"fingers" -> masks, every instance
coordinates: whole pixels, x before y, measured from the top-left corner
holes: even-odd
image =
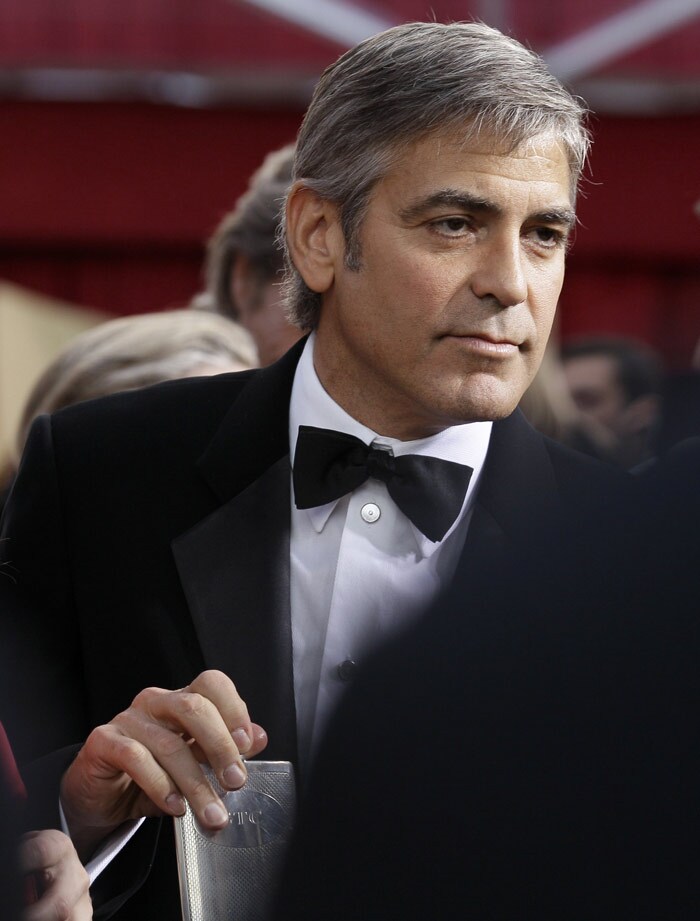
[[[23,921],[87,921],[93,916],[89,892],[89,877],[81,863],[70,840],[61,832],[54,830],[45,830],[26,834],[21,844],[19,854],[21,867],[25,873],[35,873],[39,882],[40,896],[37,902],[24,910]]]
[[[252,731],[252,744],[250,748],[244,752],[244,759],[248,759],[254,757],[264,750],[268,743],[268,736],[264,729],[258,724],[251,723]],[[193,738],[190,742],[192,753],[198,763],[206,763],[208,758]]]
[[[189,801],[198,815],[212,802],[213,792],[202,776],[196,760],[203,760],[210,764],[222,786],[227,789],[238,789],[244,784],[247,776],[242,754],[252,750],[254,742],[252,725],[245,705],[231,681],[220,672],[205,672],[187,687],[178,691],[166,691],[154,688],[141,692],[131,707],[113,721],[126,735],[141,742],[153,755]],[[228,819],[221,812],[216,823],[211,823],[216,810],[212,808],[208,824],[220,824]]]
[[[247,757],[253,757],[255,756],[265,749],[268,743],[268,738],[267,734],[263,728],[257,724],[253,723],[252,725],[253,739],[253,744],[250,750],[246,753]]]
[[[172,814],[184,814],[185,804],[174,781],[168,775],[149,746],[122,728],[121,722],[134,724],[135,718],[125,719],[121,713],[115,720],[93,730],[77,757],[64,776],[61,788],[61,800],[73,835],[73,822],[88,823],[110,829],[127,820],[158,814],[163,810]],[[184,746],[181,737],[155,724],[149,725],[145,720],[141,735],[145,738],[158,733]]]
[[[268,740],[263,729],[251,722],[245,705],[232,682],[221,672],[209,671],[201,674],[187,687],[177,691],[149,688],[138,694],[131,706],[108,724],[93,731],[74,763],[64,777],[62,798],[72,834],[75,824],[95,826],[97,815],[101,826],[114,826],[127,819],[162,811],[172,815],[182,815],[185,809],[184,797],[188,800],[200,823],[212,829],[222,827],[228,822],[228,813],[201,770],[200,761],[209,763],[224,789],[239,789],[248,778],[242,754],[252,756],[262,750]]]
[[[227,812],[211,787],[182,732],[176,732],[138,711],[132,709],[118,716],[113,723],[112,731],[118,732],[127,743],[121,746],[125,757],[115,754],[114,759],[156,805],[170,814],[181,815],[184,811],[183,796],[187,799],[198,818],[206,827],[221,828],[228,820]],[[171,726],[174,710],[181,713],[184,731],[189,734],[196,730],[205,741],[207,756],[223,787],[231,789],[238,788],[244,784],[246,776],[241,757],[225,725],[216,711],[203,708],[205,714],[198,714],[196,728],[190,718],[190,712],[182,714],[181,694],[176,698],[162,701],[157,709],[166,713]]]
[[[238,749],[241,754],[247,754],[252,744],[252,726],[246,705],[239,695],[233,682],[224,673],[214,670],[209,670],[202,673],[190,684],[189,691],[194,694],[200,694],[204,698],[212,702],[220,714],[226,726],[230,732]],[[202,741],[195,735],[198,742]]]

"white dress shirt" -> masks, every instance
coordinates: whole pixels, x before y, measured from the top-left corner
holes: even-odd
[[[326,393],[315,371],[313,359],[314,334],[306,344],[295,375],[290,404],[290,457],[293,461],[300,424],[330,429],[353,435],[368,445],[390,448],[395,456],[418,453],[468,465],[474,469],[459,517],[439,543],[427,539],[395,505],[382,481],[371,479],[345,497],[321,507],[302,510],[296,509],[292,486],[290,598],[293,646],[293,665],[300,758],[303,769],[315,751],[329,715],[348,684],[341,663],[361,663],[369,651],[425,609],[452,577],[464,544],[474,497],[488,448],[492,422],[479,422],[454,426],[428,438],[407,442],[381,436],[352,418]]]

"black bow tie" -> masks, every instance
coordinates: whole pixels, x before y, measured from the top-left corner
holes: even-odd
[[[460,513],[473,469],[467,466],[434,457],[415,455],[394,456],[386,450],[366,446],[360,439],[344,433],[300,425],[293,470],[293,479],[296,507],[302,509],[325,505],[351,492],[371,477],[384,482],[393,501],[424,535],[434,542],[442,539]]]

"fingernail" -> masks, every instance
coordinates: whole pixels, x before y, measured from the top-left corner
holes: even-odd
[[[222,806],[216,803],[210,803],[204,808],[203,815],[206,822],[209,826],[219,827],[225,825],[228,821],[228,814]]]
[[[245,773],[239,764],[235,763],[226,768],[223,773],[223,778],[227,787],[237,789],[244,785],[247,778]]]
[[[232,738],[240,752],[246,752],[251,746],[251,741],[249,736],[245,730],[241,728],[238,728],[232,734]]]
[[[184,815],[186,808],[184,799],[178,794],[172,793],[166,799],[166,804],[169,811],[174,815],[180,816]]]

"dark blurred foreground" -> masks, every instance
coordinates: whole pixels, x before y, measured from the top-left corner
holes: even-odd
[[[298,837],[280,896],[280,919],[468,919],[590,921],[597,919],[685,919],[700,916],[700,605],[697,598],[700,567],[700,437],[675,446],[648,474],[636,480],[632,494],[619,494],[561,532],[541,533],[533,520],[533,541],[525,556],[482,567],[479,583],[457,584],[419,628],[373,661],[341,708],[313,776]]]

